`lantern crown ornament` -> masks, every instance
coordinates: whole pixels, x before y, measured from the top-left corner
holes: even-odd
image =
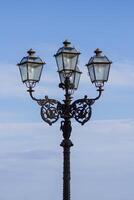
[[[32,49],[31,48],[28,52],[27,50],[28,55],[22,58],[22,60],[17,64],[19,67],[20,72],[21,76],[22,82],[25,83],[28,88],[33,88],[40,79],[43,67],[44,63],[45,64],[40,57],[36,56],[36,52]]]
[[[103,55],[101,50],[98,48],[94,51],[95,55],[92,57],[91,57],[88,63],[87,65],[86,63],[87,69],[88,67],[88,72],[92,83],[95,83],[95,86],[101,88],[99,87],[103,87],[105,81],[106,83],[108,80],[110,68],[112,62],[105,56]]]

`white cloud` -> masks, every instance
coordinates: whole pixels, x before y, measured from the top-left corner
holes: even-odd
[[[130,87],[134,87],[134,71],[133,66],[134,64],[132,63],[114,63],[111,69],[110,75],[110,79],[109,81],[111,85],[120,86]]]
[[[134,136],[133,132],[134,128],[134,119],[129,119],[125,120],[113,120],[91,121],[84,126],[73,123],[72,142],[73,140],[74,146],[71,151],[72,191],[72,198],[80,199],[84,196],[97,200],[99,195],[99,199],[104,199],[117,200],[122,199],[127,196],[127,200],[131,200],[131,196],[129,194],[134,195],[132,184],[134,177],[134,163],[133,159],[134,149]],[[18,198],[21,200],[27,200],[31,198],[34,200],[38,198],[43,199],[43,198],[56,199],[62,198],[62,149],[59,145],[62,138],[62,134],[59,129],[60,122],[51,127],[43,123],[0,123],[0,181],[0,194],[1,199],[10,200],[17,200]],[[108,193],[104,193],[106,189]],[[48,192],[52,190],[52,193]],[[121,191],[127,191],[126,193]]]
[[[0,76],[1,84],[1,88],[0,93],[1,97],[21,97],[22,95],[23,87],[20,87],[19,73],[18,67],[14,65],[6,64],[0,64],[1,72]]]

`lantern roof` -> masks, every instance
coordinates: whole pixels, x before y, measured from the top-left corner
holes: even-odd
[[[106,56],[102,54],[102,51],[98,48],[94,51],[95,55],[92,57],[91,57],[87,65],[98,64],[111,64],[112,63]]]
[[[20,62],[19,64],[18,62],[18,66],[21,65],[29,63],[41,64],[45,64],[45,62],[43,62],[41,58],[35,55],[36,52],[32,49],[31,49],[27,51],[28,55],[28,56],[23,57],[21,61]]]
[[[63,43],[64,46],[60,48],[59,48],[57,52],[54,56],[56,56],[63,53],[74,54],[80,54],[80,52],[79,52],[74,48],[76,47],[72,47],[70,46],[71,44],[72,43],[67,40],[66,39]]]

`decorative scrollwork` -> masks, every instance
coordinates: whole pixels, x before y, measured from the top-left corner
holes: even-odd
[[[59,103],[57,100],[53,99],[49,99],[48,96],[44,96],[46,97],[43,99],[41,99],[37,100],[37,103],[41,106],[45,105],[46,103],[55,104]]]
[[[41,115],[42,119],[50,125],[51,125],[56,122],[59,118],[61,118],[65,120],[70,120],[71,118],[75,118],[75,120],[83,125],[90,119],[92,113],[92,109],[91,106],[94,102],[100,98],[102,91],[101,87],[98,91],[99,91],[99,95],[96,98],[92,99],[87,98],[87,96],[86,95],[83,99],[79,99],[75,101],[72,103],[71,104],[72,100],[71,94],[66,92],[65,96],[65,100],[61,103],[58,101],[54,99],[49,99],[46,95],[43,99],[39,99],[33,96],[33,94],[34,90],[31,88],[30,87],[28,91],[32,99],[38,103],[41,107]]]
[[[41,105],[41,115],[42,119],[50,125],[51,125],[56,122],[59,118],[59,113],[58,106],[59,102],[53,99],[49,99],[46,95],[45,99],[38,101],[38,104]]]
[[[87,99],[87,96],[85,96],[85,98],[77,100],[72,104],[72,110],[73,116],[76,120],[78,122],[82,124],[83,125],[91,118],[92,110],[91,106],[94,102],[95,101],[91,99]]]

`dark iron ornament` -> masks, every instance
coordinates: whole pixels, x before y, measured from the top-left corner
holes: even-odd
[[[46,95],[43,99],[38,99],[33,96],[33,92],[34,92],[33,88],[40,78],[42,69],[45,63],[40,58],[35,56],[35,52],[31,49],[28,53],[29,55],[23,59],[18,65],[20,69],[22,80],[27,85],[29,94],[34,101],[36,101],[41,108],[41,116],[43,120],[50,125],[51,125],[61,118],[62,119],[61,124],[60,130],[62,131],[63,135],[63,140],[61,144],[63,148],[63,156],[64,160],[63,167],[63,200],[70,200],[70,148],[74,145],[70,139],[72,128],[71,123],[71,119],[75,119],[79,124],[83,125],[90,120],[92,113],[92,106],[95,102],[95,101],[99,99],[102,93],[103,89],[102,87],[107,80],[108,80],[108,76],[111,62],[106,57],[101,54],[102,52],[98,49],[95,51],[96,55],[90,59],[87,65],[89,73],[92,83],[95,83],[99,95],[95,98],[89,98],[85,95],[83,99],[78,99],[72,102],[72,92],[78,88],[79,81],[81,73],[78,67],[78,58],[80,53],[74,48],[70,47],[70,42],[65,41],[63,47],[58,50],[57,54],[55,54],[58,70],[60,78],[60,82],[59,87],[65,91],[65,98],[61,103],[57,100],[48,98]],[[30,79],[31,76],[35,79]]]
[[[79,99],[74,102],[73,103],[71,107],[72,107],[73,116],[77,122],[78,122],[82,125],[83,125],[91,118],[92,110],[91,105],[94,104],[95,101],[92,99],[88,99],[86,95],[83,99]]]
[[[73,118],[82,125],[83,125],[91,118],[92,110],[91,106],[94,104],[95,100],[96,99],[88,99],[86,95],[83,99],[79,99],[75,101],[71,104],[70,103],[67,109],[68,109],[67,112],[65,108],[66,106],[66,105],[59,102],[59,101],[53,99],[49,99],[46,95],[44,99],[37,99],[33,97],[32,92],[35,90],[29,89],[28,91],[30,94],[33,100],[36,100],[37,102],[41,107],[41,116],[44,121],[50,125],[51,125],[56,122],[59,118],[63,118],[64,119],[66,117],[71,118],[69,119]],[[99,96],[101,95],[102,89],[100,88],[99,92]],[[65,113],[69,113],[68,115]]]

